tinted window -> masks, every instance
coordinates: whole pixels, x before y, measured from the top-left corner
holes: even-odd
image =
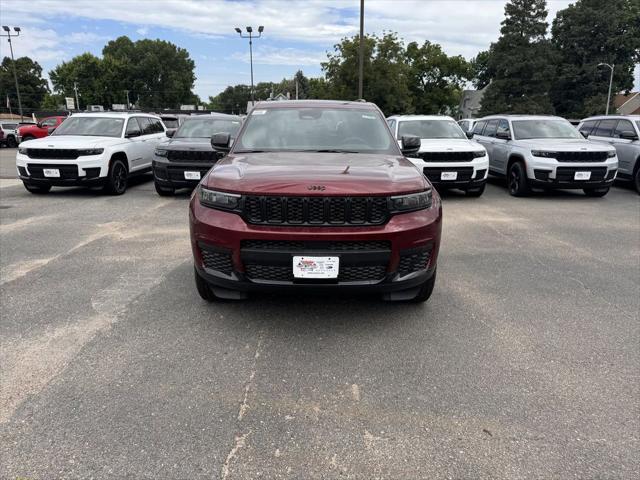
[[[462,139],[466,137],[458,124],[451,120],[442,119],[444,120],[416,120],[400,121],[398,125],[398,139],[405,135],[412,135],[427,139],[431,138],[434,139],[445,138]]]
[[[137,117],[138,122],[140,125],[142,131],[142,135],[147,135],[155,133],[152,126],[150,119],[147,117]]]
[[[499,121],[498,119],[494,119],[489,121],[488,122],[484,132],[484,136],[493,137],[495,137],[495,135]]]
[[[395,133],[395,124],[396,124],[395,120],[387,120],[389,127],[392,131],[393,132]]]
[[[12,123],[6,123],[2,124],[2,126],[3,129],[11,130],[15,130],[17,125],[18,124]]]
[[[561,138],[583,139],[582,135],[577,131],[575,127],[565,120],[559,119],[550,119],[542,118],[533,120],[516,120],[512,121],[515,139]]]
[[[57,123],[57,119],[55,118],[47,118],[49,119],[45,119],[42,123],[42,125],[46,127],[51,126],[55,126]]]
[[[465,132],[469,130],[469,122],[467,121],[461,121],[459,122],[458,122],[460,126]]]
[[[627,120],[619,120],[619,121],[615,130],[614,135],[615,138],[620,138],[620,133],[624,131],[626,131],[631,132],[635,134],[635,131],[633,126],[631,122]]]
[[[136,118],[130,118],[127,125],[126,133],[127,135],[135,132],[139,132],[141,134],[142,130]]]
[[[485,121],[480,121],[476,123],[473,130],[473,133],[477,135],[481,135],[485,125],[486,125],[487,122]]]
[[[66,119],[55,131],[53,135],[57,136],[64,135],[88,136],[121,137],[124,121],[125,120],[118,118],[73,116]]]
[[[611,137],[617,123],[617,120],[612,119],[610,120],[604,120],[600,121],[596,128],[592,131],[591,135],[603,137]]]
[[[166,128],[174,129],[179,127],[179,123],[177,118],[162,118],[164,125],[165,123]]]
[[[597,122],[598,121],[585,121],[579,130],[584,136],[589,136]]]
[[[497,129],[497,132],[509,133],[510,131],[510,129],[508,121],[504,119],[501,119],[499,122]]]
[[[397,144],[388,129],[384,119],[378,111],[370,108],[305,107],[301,106],[261,109],[257,108],[252,111],[246,122],[242,133],[235,143],[234,152],[258,150],[271,151],[312,151],[333,150],[360,153],[382,153],[395,155],[399,153]]]
[[[164,133],[164,129],[160,120],[156,118],[149,118],[150,123],[151,121],[152,128],[154,133]]]
[[[186,119],[182,125],[175,134],[174,138],[209,138],[216,133],[229,133],[231,137],[235,137],[241,125],[240,120],[201,117],[194,119]]]

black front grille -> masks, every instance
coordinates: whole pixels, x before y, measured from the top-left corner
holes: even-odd
[[[423,161],[428,162],[462,162],[471,161],[475,158],[474,151],[460,152],[451,152],[447,151],[445,152],[420,152],[419,156]]]
[[[252,280],[265,281],[273,281],[290,282],[294,281],[293,271],[292,266],[274,265],[245,264],[245,272],[248,278]],[[340,266],[337,281],[344,282],[380,281],[385,277],[386,271],[386,267],[382,265],[359,266],[353,265],[348,266]],[[328,282],[336,281],[329,279]]]
[[[398,270],[399,277],[402,277],[414,272],[424,270],[428,267],[431,250],[423,250],[417,252],[401,254]]]
[[[34,159],[77,159],[79,155],[77,150],[73,149],[47,149],[27,148],[27,157]]]
[[[182,162],[205,162],[214,163],[217,159],[217,155],[215,151],[208,151],[186,150],[168,150],[167,157],[169,161]]]
[[[573,163],[586,162],[603,162],[607,160],[608,156],[608,152],[604,151],[593,151],[589,152],[585,151],[575,151],[571,152],[554,152],[554,158],[559,162]]]
[[[457,177],[455,181],[467,181],[471,180],[473,173],[473,167],[453,167],[435,168],[425,167],[423,170],[424,175],[432,182],[437,183],[441,182],[441,176],[442,172],[457,172]],[[443,181],[447,183],[447,180]]]
[[[201,252],[204,264],[206,268],[220,272],[227,275],[231,275],[233,268],[232,260],[230,253],[213,250],[201,246]]]
[[[78,170],[77,165],[69,165],[65,164],[61,165],[57,164],[27,164],[27,168],[29,173],[32,178],[47,178],[56,179],[59,177],[45,177],[43,170],[46,169],[57,169],[60,171],[60,175],[59,179],[78,179]]]
[[[329,251],[333,252],[340,251],[367,251],[382,250],[387,251],[391,250],[391,243],[388,241],[299,241],[277,240],[244,240],[241,244],[241,248],[263,250],[298,251]]]
[[[575,171],[590,171],[591,175],[589,181],[591,182],[604,180],[607,171],[607,167],[590,167],[586,168],[576,167],[557,167],[556,172],[556,181],[561,182],[574,182]]]
[[[385,223],[389,216],[387,197],[290,197],[268,196],[247,196],[244,200],[244,217],[249,223],[258,224],[287,225],[379,225]]]

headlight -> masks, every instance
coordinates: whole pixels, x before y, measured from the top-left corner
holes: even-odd
[[[29,154],[28,153],[28,149],[27,148],[19,147],[18,150],[19,153],[25,155]]]
[[[399,213],[425,209],[430,207],[432,202],[432,190],[429,189],[422,192],[406,195],[390,197],[391,205],[391,211],[394,213]]]
[[[241,195],[215,191],[204,188],[200,185],[198,194],[200,203],[205,206],[212,208],[226,210],[239,210]]]
[[[615,157],[617,153],[616,150],[612,150],[614,151],[608,151],[607,153],[607,157],[610,158]]]
[[[483,157],[486,155],[486,151],[482,150],[483,151],[476,151],[472,152],[473,154],[473,158],[478,158]]]
[[[538,157],[551,158],[555,158],[556,154],[556,152],[544,151],[532,150],[531,153],[534,156]]]
[[[79,156],[83,156],[98,155],[102,154],[104,152],[104,148],[94,148],[92,149],[80,149],[77,151]]]
[[[155,153],[156,156],[163,157],[167,157],[168,155],[168,153],[166,149],[158,148],[156,148]]]

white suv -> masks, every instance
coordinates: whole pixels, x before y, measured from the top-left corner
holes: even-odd
[[[495,115],[476,120],[473,132],[477,141],[486,147],[489,154],[491,174],[507,178],[509,193],[514,196],[526,196],[533,186],[544,190],[553,189],[583,189],[587,196],[600,197],[606,195],[617,174],[618,162],[615,148],[587,141],[572,124],[562,118],[553,116]]]
[[[159,117],[153,115],[137,113],[113,113],[101,112],[75,114],[67,119],[48,137],[23,142],[19,146],[16,162],[19,177],[27,190],[33,193],[46,193],[54,186],[67,186],[82,185],[91,186],[102,185],[108,193],[118,195],[126,192],[128,175],[150,172],[155,148],[166,136],[166,129]]]
[[[479,197],[484,191],[488,172],[489,160],[485,148],[477,142],[470,140],[453,118],[446,116],[405,115],[388,117],[387,122],[400,145],[403,136],[408,135],[420,137],[421,141],[419,152],[407,158],[415,164],[437,189],[457,188],[465,191],[468,196]]]

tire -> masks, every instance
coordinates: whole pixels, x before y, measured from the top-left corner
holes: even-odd
[[[154,186],[157,193],[161,196],[173,196],[175,192],[175,189],[173,188],[168,187],[164,187],[160,185],[156,182],[154,182]]]
[[[25,189],[31,193],[36,194],[43,194],[47,193],[51,190],[52,186],[50,185],[37,185],[29,184],[25,182],[23,182]]]
[[[112,195],[121,195],[126,192],[128,175],[127,167],[123,161],[118,159],[111,163],[104,187],[105,192]]]
[[[640,193],[640,165],[638,165],[635,172],[634,179],[634,185],[636,190],[639,195]],[[636,160],[637,165],[638,164],[640,163],[640,159]]]
[[[482,186],[478,188],[468,189],[466,191],[466,196],[471,197],[479,197],[484,193],[486,184],[483,184]]]
[[[508,188],[510,195],[517,197],[524,197],[530,195],[530,189],[526,173],[526,169],[521,161],[517,161],[510,165],[507,177]]]
[[[427,301],[430,297],[433,291],[435,285],[437,270],[436,268],[433,273],[432,277],[423,284],[419,292],[416,296],[411,302],[418,303],[422,303]]]
[[[10,148],[16,148],[17,146],[17,142],[15,138],[16,137],[11,136],[9,137],[8,137],[6,142],[6,146]]]
[[[194,266],[194,271],[196,287],[199,294],[202,299],[208,302],[213,302],[217,300],[217,298],[212,291],[208,283],[199,275],[197,271]]]
[[[586,196],[591,197],[604,197],[609,191],[609,187],[604,187],[606,188],[594,189],[584,189],[584,192]]]
[[[21,141],[25,141],[34,140],[35,138],[35,137],[31,135],[27,135],[21,139],[23,140]]]

